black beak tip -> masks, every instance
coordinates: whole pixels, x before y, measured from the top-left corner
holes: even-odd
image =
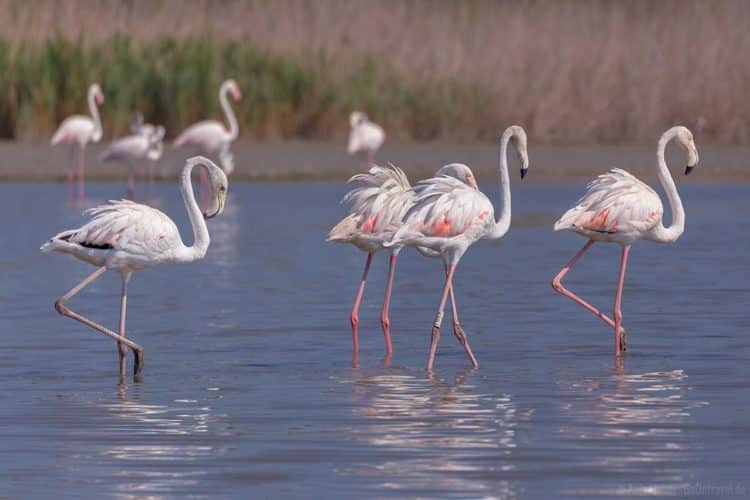
[[[694,167],[689,165],[685,167],[685,175],[689,175],[692,171]]]
[[[520,171],[520,175],[521,179],[525,179],[524,178],[527,172],[527,169],[523,168]]]

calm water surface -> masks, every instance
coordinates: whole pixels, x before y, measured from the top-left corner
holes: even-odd
[[[510,235],[501,241],[481,242],[468,252],[457,272],[456,289],[462,320],[481,366],[472,371],[446,320],[433,376],[424,371],[431,324],[442,284],[440,263],[406,251],[400,259],[392,309],[395,356],[385,364],[378,316],[384,287],[385,256],[377,256],[362,306],[359,367],[352,366],[348,315],[365,256],[351,247],[323,243],[326,231],[344,212],[337,202],[345,188],[340,184],[233,183],[226,214],[209,222],[213,241],[206,260],[191,265],[164,267],[135,274],[131,287],[128,333],[147,349],[144,381],[118,387],[116,347],[109,339],[53,312],[52,302],[92,270],[65,255],[41,255],[37,248],[49,235],[81,223],[81,206],[66,206],[60,184],[0,184],[0,210],[5,214],[0,248],[0,391],[0,497],[220,496],[249,497],[569,497],[750,495],[750,448],[750,290],[748,185],[681,184],[689,220],[686,234],[673,246],[640,243],[633,249],[623,298],[631,351],[620,365],[614,361],[612,333],[584,310],[552,292],[548,281],[584,242],[574,235],[552,233],[550,224],[582,191],[582,184],[514,184],[514,222]],[[618,247],[597,245],[569,276],[570,287],[610,311],[617,273]],[[112,327],[117,323],[119,276],[107,274],[71,301],[71,307]],[[174,217],[190,241],[189,226],[175,184],[157,184],[150,201]],[[121,196],[122,185],[101,183],[89,186],[94,202]]]

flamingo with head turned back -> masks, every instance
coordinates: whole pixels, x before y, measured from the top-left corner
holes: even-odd
[[[385,134],[383,128],[369,120],[366,114],[358,111],[353,111],[350,116],[350,132],[348,141],[347,152],[350,154],[363,154],[365,158],[363,170],[366,171],[374,165],[374,157],[376,152],[382,145],[385,139]]]
[[[554,230],[570,230],[587,238],[587,243],[552,280],[552,285],[555,290],[579,304],[601,319],[615,331],[615,354],[619,357],[627,348],[625,331],[622,325],[621,299],[625,273],[630,247],[637,240],[644,239],[662,243],[671,243],[677,240],[684,231],[685,215],[682,203],[664,157],[666,145],[675,138],[686,151],[688,158],[685,175],[689,174],[699,160],[698,153],[692,133],[685,127],[677,126],[669,129],[660,138],[657,149],[657,174],[669,200],[672,212],[672,222],[668,228],[663,225],[663,205],[658,195],[652,188],[624,170],[614,169],[590,182],[584,196],[555,223]],[[597,241],[620,244],[622,248],[617,288],[612,319],[563,286],[561,280],[586,251]]]
[[[186,246],[181,239],[177,226],[167,215],[155,208],[125,200],[117,201],[88,210],[91,220],[79,228],[60,232],[41,246],[42,252],[56,251],[66,253],[97,267],[95,271],[79,283],[55,302],[55,309],[61,314],[74,319],[118,341],[121,381],[125,375],[125,358],[128,346],[133,350],[135,357],[134,376],[139,377],[143,368],[143,347],[126,337],[125,325],[127,301],[127,287],[133,272],[160,264],[189,263],[203,258],[208,250],[210,239],[205,220],[223,212],[228,186],[228,181],[223,171],[207,158],[195,157],[188,160],[180,176],[180,185],[184,202],[193,231],[194,241],[192,246]],[[120,272],[122,279],[119,332],[115,332],[69,309],[66,302],[108,270]],[[210,205],[203,214],[194,197],[191,180],[191,172],[195,166],[204,166],[213,192]]]
[[[66,118],[59,126],[51,140],[51,144],[70,143],[74,148],[77,144],[79,151],[78,166],[77,170],[78,178],[78,198],[81,202],[85,197],[85,182],[84,178],[85,166],[85,147],[90,142],[98,142],[102,136],[102,127],[97,105],[102,105],[104,96],[98,83],[93,83],[88,90],[88,104],[91,116],[73,115]],[[72,194],[75,175],[75,169],[71,164],[66,174],[68,194],[68,200],[72,199]]]
[[[400,225],[401,219],[413,202],[414,196],[410,183],[402,170],[392,165],[384,167],[373,166],[368,173],[357,174],[348,181],[356,186],[344,198],[342,202],[351,204],[350,214],[340,222],[330,231],[327,241],[350,243],[367,253],[366,263],[350,317],[355,358],[358,351],[358,313],[367,277],[374,253],[384,249],[384,243],[390,240]],[[392,354],[390,331],[389,309],[397,259],[401,246],[391,247],[386,290],[381,315],[381,326],[383,330],[386,346],[386,358]],[[470,169],[462,164],[450,164],[441,168],[436,175],[449,175],[477,189],[476,181]],[[424,256],[436,257],[440,255],[429,249],[417,248]],[[456,309],[452,291],[449,298]]]
[[[414,187],[415,195],[414,203],[404,217],[402,226],[395,234],[393,240],[384,246],[411,246],[427,248],[439,253],[446,265],[446,278],[433,327],[427,365],[427,370],[432,370],[447,298],[452,288],[452,283],[457,264],[470,245],[481,239],[495,239],[503,237],[509,231],[511,216],[511,205],[507,155],[508,143],[512,144],[518,153],[521,163],[521,179],[525,176],[528,167],[527,138],[524,130],[519,126],[511,126],[502,134],[500,142],[499,177],[502,204],[500,217],[495,221],[493,204],[486,195],[466,184],[448,176],[439,176],[420,182]],[[455,333],[474,367],[478,366],[463,328]],[[457,311],[453,310],[454,320],[457,324]]]
[[[141,126],[136,133],[113,141],[107,149],[100,154],[99,161],[123,160],[128,163],[129,169],[127,184],[127,198],[133,198],[135,183],[135,161],[149,160],[149,180],[152,181],[153,165],[161,156],[163,149],[162,141],[165,131],[164,127],[146,124],[150,126]]]

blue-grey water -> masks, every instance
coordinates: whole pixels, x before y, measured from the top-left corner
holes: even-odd
[[[455,285],[462,321],[481,366],[472,371],[446,320],[433,375],[423,370],[442,281],[441,263],[404,251],[399,262],[392,308],[394,357],[386,364],[379,319],[387,257],[376,255],[361,312],[359,365],[353,368],[348,316],[365,256],[355,248],[323,242],[327,229],[343,215],[341,183],[233,183],[226,213],[209,222],[213,242],[204,261],[137,272],[130,286],[128,332],[147,349],[143,382],[118,386],[116,346],[110,339],[54,312],[53,301],[93,270],[89,266],[62,254],[41,255],[37,248],[48,236],[81,223],[81,207],[66,205],[61,184],[0,184],[0,213],[4,213],[0,246],[0,498],[185,496],[349,498],[386,497],[526,498],[644,496],[744,496],[750,494],[750,337],[749,290],[750,209],[747,185],[679,183],[687,211],[687,232],[675,245],[636,244],[631,252],[623,306],[631,351],[620,364],[614,360],[612,333],[599,320],[551,290],[549,280],[584,242],[579,236],[551,232],[553,219],[582,193],[583,184],[520,184],[513,179],[513,228],[504,240],[480,242],[467,252],[457,272]],[[595,245],[566,279],[571,288],[609,312],[613,301],[619,253],[616,246]],[[120,277],[109,272],[70,301],[70,307],[111,327],[117,326]],[[174,217],[189,242],[189,227],[176,184],[160,183],[149,200]],[[88,186],[93,201],[122,196],[121,184],[101,183]]]

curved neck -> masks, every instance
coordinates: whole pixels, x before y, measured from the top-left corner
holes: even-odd
[[[510,227],[511,217],[511,199],[509,175],[508,171],[507,154],[508,144],[512,135],[511,131],[507,130],[501,137],[499,155],[499,186],[501,205],[497,219],[488,238],[500,238],[506,234]]]
[[[219,97],[220,103],[228,122],[229,128],[230,141],[234,141],[238,135],[238,127],[236,119],[231,107],[227,99],[228,87],[225,86],[220,89]]]
[[[88,104],[91,115],[94,122],[94,127],[93,138],[96,142],[101,138],[102,132],[102,127],[98,110],[96,103],[96,93],[91,89],[88,94]]]
[[[652,231],[653,239],[657,241],[666,243],[676,241],[684,231],[685,223],[685,214],[684,209],[673,179],[666,164],[665,157],[665,152],[666,146],[677,134],[676,129],[671,129],[664,134],[659,141],[657,153],[658,164],[657,171],[658,177],[664,189],[670,204],[671,212],[671,226],[665,227],[662,222]]]
[[[194,239],[193,246],[185,248],[179,257],[179,261],[190,261],[199,259],[204,257],[210,244],[210,239],[206,223],[194,195],[191,178],[191,174],[194,164],[188,164],[182,169],[181,180],[181,190],[187,213],[193,230]]]

